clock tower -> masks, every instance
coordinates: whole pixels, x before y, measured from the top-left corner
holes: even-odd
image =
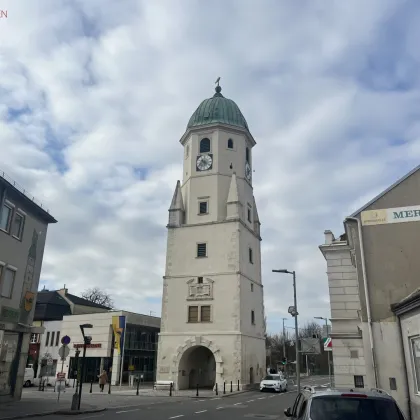
[[[263,288],[261,278],[260,224],[252,184],[252,149],[256,143],[250,132],[246,121],[236,103],[224,97],[218,84],[214,96],[204,100],[190,118],[186,131],[179,141],[184,148],[183,161],[183,180],[177,182],[169,211],[166,268],[163,284],[162,313],[157,362],[157,381],[173,381],[176,390],[200,387],[223,387],[223,382],[239,382],[241,387],[260,381],[265,372],[265,330],[263,296]]]

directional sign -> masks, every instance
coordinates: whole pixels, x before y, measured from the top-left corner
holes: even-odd
[[[62,345],[59,350],[59,354],[61,358],[61,360],[65,360],[68,355],[69,355],[70,351],[69,347],[65,345]]]
[[[63,345],[67,345],[70,344],[71,340],[69,336],[65,335],[67,336],[63,336],[61,340],[61,342]]]
[[[332,341],[331,337],[327,337],[324,342],[324,351],[332,351]]]
[[[50,356],[47,360],[47,364],[48,366],[52,366],[53,364],[53,360]]]

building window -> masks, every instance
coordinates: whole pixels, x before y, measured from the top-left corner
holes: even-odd
[[[247,212],[247,218],[250,223],[252,222],[251,213],[251,208],[248,207]]]
[[[51,335],[51,339],[50,346],[54,346],[54,344],[55,332],[52,332]]]
[[[234,143],[233,145],[233,141],[232,139],[228,139],[228,141],[227,145],[228,149],[233,149]]]
[[[205,243],[198,243],[197,246],[197,257],[200,258],[207,257],[207,244]]]
[[[2,209],[0,223],[0,229],[2,229],[8,232],[9,232],[11,215],[12,215],[12,208],[9,206],[5,204],[4,204]]]
[[[12,296],[13,289],[16,271],[9,268],[6,268],[4,274],[2,283],[1,288],[1,296],[7,298],[11,298]]]
[[[364,388],[364,379],[362,375],[355,375],[354,378],[354,384],[356,388]]]
[[[188,322],[191,323],[197,323],[198,321],[198,306],[189,306],[188,309]]]
[[[30,337],[30,343],[34,344],[38,343],[38,334],[32,333]]]
[[[203,277],[198,277],[198,284],[203,284]]]
[[[253,263],[253,251],[250,247],[249,249],[249,261],[252,265]]]
[[[255,313],[253,309],[251,312],[251,324],[254,325],[255,325]]]
[[[205,138],[200,141],[200,153],[209,153],[211,149],[211,144],[210,139],[206,138]]]
[[[188,144],[186,147],[185,158],[188,158],[189,157],[189,153],[190,147]]]
[[[58,346],[59,344],[60,335],[60,331],[58,331],[56,337],[56,341],[55,346]]]
[[[49,343],[50,333],[48,330],[46,337],[45,346],[48,347]]]
[[[18,213],[15,213],[15,214],[12,226],[12,230],[11,234],[15,237],[19,239],[23,238],[22,237],[24,222],[24,216]]]
[[[208,212],[208,201],[200,201],[199,204],[199,214],[207,214]]]
[[[411,339],[412,355],[412,361],[415,374],[416,388],[416,392],[420,394],[420,337],[416,337]]]
[[[255,291],[254,290],[254,286],[252,282],[250,286],[251,286],[251,292]]]
[[[203,322],[211,322],[211,307],[209,306],[201,306],[201,317],[200,321]]]
[[[246,162],[250,163],[249,158],[249,149],[250,148],[246,147]]]

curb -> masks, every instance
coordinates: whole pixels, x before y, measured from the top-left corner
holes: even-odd
[[[24,414],[16,416],[8,417],[0,417],[0,420],[13,420],[29,418],[34,417],[40,417],[53,415],[57,414],[66,415],[71,415],[88,414],[93,413],[102,412],[107,410],[107,408],[101,408],[99,409],[89,409],[77,411],[65,410],[58,410],[42,412],[40,413]]]

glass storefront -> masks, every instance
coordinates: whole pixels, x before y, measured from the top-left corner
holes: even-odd
[[[140,325],[128,324],[127,327],[125,339],[124,353],[123,374],[123,382],[128,382],[130,375],[143,376],[143,382],[150,382],[154,381],[155,377],[157,345],[158,334],[159,330],[155,328],[146,327]]]
[[[21,335],[22,334],[0,330],[0,396],[13,394],[15,386],[20,354],[21,340]]]

